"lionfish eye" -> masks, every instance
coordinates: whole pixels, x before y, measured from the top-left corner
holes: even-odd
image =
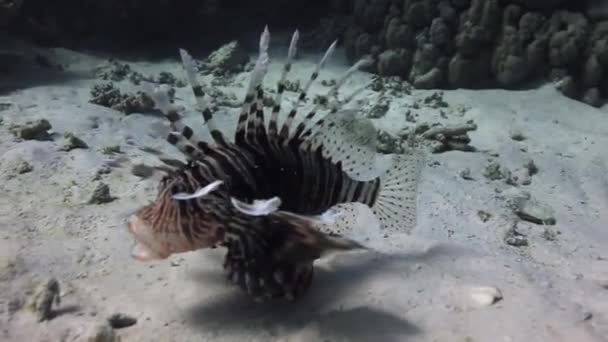
[[[177,184],[173,184],[170,189],[170,192],[174,194],[177,193],[181,192],[181,186]]]

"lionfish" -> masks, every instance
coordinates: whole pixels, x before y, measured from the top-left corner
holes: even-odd
[[[298,30],[293,34],[279,81],[269,121],[265,118],[263,81],[268,69],[270,32],[266,27],[260,38],[259,53],[240,112],[234,138],[229,140],[215,124],[210,97],[197,79],[195,60],[182,48],[180,55],[198,107],[213,141],[207,142],[195,139],[193,130],[182,122],[182,116],[164,88],[148,84],[146,90],[158,109],[168,118],[172,131],[166,139],[186,156],[187,162],[165,168],[156,199],[129,216],[128,229],[137,241],[131,256],[142,261],[164,259],[173,254],[205,248],[225,247],[227,251],[223,265],[229,279],[257,301],[281,298],[292,300],[306,292],[312,284],[314,261],[329,253],[365,248],[361,243],[336,233],[360,222],[366,208],[385,230],[410,231],[416,223],[416,191],[424,154],[413,148],[404,154],[383,155],[376,152],[376,130],[368,119],[357,116],[357,110],[341,109],[355,94],[332,104],[322,101],[303,117],[297,110],[306,100],[308,90],[335,49],[337,41],[332,44],[318,63],[280,127],[279,122],[282,97],[297,48]],[[326,98],[337,97],[339,89],[352,74],[369,61],[363,58],[351,67],[330,89]],[[317,112],[328,107],[326,115],[318,120]]]

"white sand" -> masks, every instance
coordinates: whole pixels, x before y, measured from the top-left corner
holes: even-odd
[[[460,341],[600,341],[608,335],[608,113],[565,98],[550,86],[528,91],[446,91],[444,97],[451,107],[464,106],[469,109],[462,117],[447,108],[447,119],[440,118],[439,109],[420,108],[418,122],[461,123],[472,118],[479,126],[471,135],[473,145],[484,152],[471,153],[453,152],[432,155],[420,186],[419,224],[412,236],[390,236],[384,240],[380,232],[371,232],[373,246],[386,253],[382,256],[371,253],[342,255],[320,262],[312,290],[303,300],[290,304],[255,304],[225,280],[221,269],[222,251],[203,251],[174,256],[169,260],[153,264],[136,263],[129,255],[133,241],[123,225],[126,214],[155,198],[156,183],[133,176],[125,168],[100,176],[118,199],[106,205],[85,205],[98,181],[92,179],[108,157],[99,152],[102,147],[119,144],[128,158],[153,163],[155,158],[137,149],[147,145],[180,156],[164,139],[166,125],[162,116],[135,114],[129,116],[88,103],[90,85],[100,82],[87,73],[102,59],[58,49],[50,59],[66,61],[71,66],[66,72],[56,73],[24,63],[20,71],[21,79],[0,79],[0,103],[10,103],[12,107],[1,112],[0,151],[0,341],[82,341],[94,326],[116,311],[138,318],[137,325],[116,331],[124,341]],[[553,208],[558,224],[547,229],[561,232],[553,242],[542,237],[545,227],[523,222],[518,225],[529,241],[529,247],[511,247],[502,240],[514,217],[505,198],[519,191],[529,191],[536,200]],[[62,302],[57,317],[39,324],[25,308],[12,313],[7,303],[26,299],[34,286],[52,276],[62,285]],[[91,147],[62,153],[60,136],[53,141],[17,141],[8,129],[11,124],[42,117],[48,119],[56,133],[73,132]],[[492,151],[501,155],[494,160],[511,169],[520,168],[526,157],[533,158],[540,171],[529,186],[512,187],[503,181],[487,181],[482,174]],[[416,90],[413,95],[394,100],[387,116],[373,123],[394,133],[405,125],[405,106],[432,93]],[[473,287],[496,286],[505,298],[491,306],[477,306],[471,297]],[[134,68],[145,73],[167,70],[182,78],[182,72],[175,60],[162,63],[134,63]],[[305,61],[294,67],[294,75],[303,81],[314,64]],[[234,109],[217,115],[230,132],[236,116]],[[345,94],[370,78],[360,72],[345,86]],[[332,64],[320,79],[334,78],[347,68]],[[21,159],[32,165],[32,172],[17,175],[13,168]],[[509,138],[509,129],[518,128],[528,138],[520,143]],[[177,94],[188,105],[194,103],[188,88],[180,88]],[[458,175],[467,166],[475,180],[467,182]],[[378,95],[366,90],[359,98],[373,102]],[[479,209],[493,214],[485,224],[478,218]],[[274,64],[268,79],[276,80],[280,65]],[[199,115],[191,112],[188,122],[197,123]],[[325,92],[327,88],[318,86],[311,93]],[[120,86],[136,90],[127,80]],[[233,89],[241,99],[243,88]]]

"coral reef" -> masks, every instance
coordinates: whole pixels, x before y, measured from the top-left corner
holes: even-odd
[[[608,22],[598,21],[605,17],[601,15],[601,1],[582,2],[579,10],[573,7],[565,8],[566,1],[519,1],[477,0],[465,1],[429,0],[383,1],[356,0],[350,16],[339,16],[334,20],[348,20],[351,24],[343,33],[348,58],[354,60],[371,53],[377,62],[371,70],[385,76],[400,76],[410,81],[416,88],[470,88],[491,87],[514,88],[524,86],[531,81],[545,78],[556,82],[560,91],[566,96],[580,100],[594,106],[601,106],[608,95],[607,79],[604,75],[604,69],[608,63]]]
[[[12,22],[16,29],[42,41],[66,39],[84,39],[94,33],[119,37],[136,34],[145,39],[183,39],[187,36],[206,34],[217,41],[220,35],[250,31],[253,26],[291,21],[305,21],[316,28],[302,36],[304,41],[329,43],[339,36],[351,63],[366,55],[374,56],[375,62],[366,69],[383,76],[399,76],[418,88],[482,88],[486,87],[519,88],[538,80],[552,80],[563,94],[593,106],[601,106],[608,97],[608,78],[603,70],[608,66],[608,5],[599,0],[587,0],[575,3],[562,0],[382,0],[328,1],[308,0],[295,3],[275,0],[268,0],[251,3],[236,0],[222,1],[183,1],[178,4],[168,1],[89,1],[61,0],[50,2],[38,0],[0,0],[0,26]],[[220,70],[242,71],[246,62],[246,53],[236,40],[224,46],[199,67],[215,74]],[[117,66],[106,78],[112,80],[130,75],[130,71]],[[239,18],[234,25],[224,25],[228,17]],[[126,39],[133,43],[141,40]]]

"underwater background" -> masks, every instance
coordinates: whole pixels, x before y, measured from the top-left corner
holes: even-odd
[[[250,1],[236,0],[80,0],[0,0],[0,209],[0,341],[605,341],[608,331],[608,112],[608,2],[597,0],[353,0]],[[337,253],[316,261],[314,283],[304,296],[292,302],[278,301],[255,303],[225,278],[222,248],[175,254],[165,260],[147,263],[132,259],[133,237],[125,226],[129,215],[156,198],[159,182],[151,175],[153,168],[185,157],[167,138],[171,125],[145,88],[147,84],[163,85],[188,126],[205,141],[212,141],[193,95],[178,49],[186,49],[195,60],[197,77],[210,101],[217,128],[228,136],[233,136],[260,50],[260,37],[267,26],[270,33],[269,62],[260,102],[268,114],[280,103],[282,123],[305,89],[298,122],[313,109],[330,116],[333,104],[355,112],[375,129],[374,143],[379,154],[408,154],[411,143],[429,153],[417,182],[417,221],[413,230],[389,231],[376,223],[360,222],[344,235],[369,247],[367,251]],[[299,31],[299,41],[282,97],[276,95],[294,30]],[[331,44],[338,42],[308,90],[306,85]],[[349,68],[362,59],[367,61],[355,70]]]

